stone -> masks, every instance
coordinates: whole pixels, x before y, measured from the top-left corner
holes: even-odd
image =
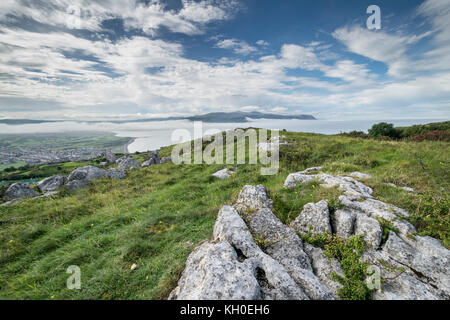
[[[326,288],[314,274],[308,255],[303,250],[303,243],[299,237],[293,229],[283,224],[273,213],[269,208],[262,208],[255,213],[246,215],[246,219],[253,236],[263,244],[265,252],[280,263],[294,280],[310,299],[317,300],[331,300],[335,298],[333,294]]]
[[[273,201],[269,198],[267,194],[267,189],[262,185],[255,186],[247,185],[241,190],[236,203],[235,206],[240,212],[249,210],[251,211],[255,211],[262,208],[266,208],[273,209]]]
[[[235,248],[240,252],[243,258],[252,258],[255,266],[259,267],[259,275],[263,274],[264,281],[260,281],[261,289],[263,293],[263,299],[288,299],[307,300],[308,296],[303,291],[296,283],[285,268],[278,261],[262,251],[260,247],[254,242],[253,237],[244,221],[233,207],[228,206],[224,206],[219,213],[214,229],[214,238],[217,241],[226,240]]]
[[[55,191],[59,189],[66,184],[68,180],[66,177],[60,175],[57,175],[50,177],[40,181],[35,185],[40,189],[41,192],[54,191]]]
[[[367,199],[363,201],[358,201],[342,195],[339,199],[342,205],[343,205],[350,211],[358,213],[358,212],[375,219],[383,219],[392,223],[392,225],[396,228],[401,232],[405,234],[410,233],[414,233],[416,230],[414,226],[408,222],[399,218],[405,217],[409,216],[408,212],[402,209],[392,205],[387,204],[381,201],[374,199]]]
[[[29,184],[27,183],[13,183],[5,192],[3,196],[8,200],[13,200],[27,198],[31,198],[39,196],[39,193],[36,191],[31,189]]]
[[[82,167],[75,169],[69,176],[67,181],[72,182],[76,180],[85,180],[90,182],[91,181],[95,179],[97,179],[105,177],[108,175],[106,170],[92,166],[84,166],[86,167]]]
[[[107,152],[106,150],[104,157],[105,155],[106,162],[109,164],[114,164],[116,161],[116,157],[114,153],[109,150]]]
[[[306,169],[300,172],[301,173],[305,173],[303,174],[309,173],[318,172],[323,169],[322,168],[321,166],[318,167],[314,167]]]
[[[388,239],[383,249],[391,259],[404,266],[406,266],[414,272],[422,282],[429,284],[440,291],[442,296],[446,296],[446,299],[450,299],[450,250],[446,249],[439,240],[434,239],[430,237],[415,236],[411,238],[403,236],[399,236],[393,232],[390,232]]]
[[[121,157],[117,159],[116,159],[115,163],[118,164],[119,164],[123,161],[127,159],[128,157],[129,156],[125,155]]]
[[[316,179],[316,175],[308,175],[302,172],[298,172],[300,173],[294,173],[289,175],[286,179],[284,183],[284,187],[289,188],[297,186],[299,184],[301,184],[313,181]]]
[[[353,172],[349,175],[352,177],[363,180],[367,179],[371,179],[373,177],[370,175],[365,173],[357,172]]]
[[[118,170],[122,171],[123,172],[129,170],[135,170],[141,167],[140,163],[135,159],[133,158],[127,157],[127,158],[121,161],[118,166]]]
[[[74,180],[72,181],[71,181],[66,184],[66,188],[71,191],[73,191],[81,189],[89,185],[90,183],[90,181],[88,180]]]
[[[337,274],[339,276],[344,277],[343,271],[340,264],[338,260],[333,258],[329,258],[324,255],[324,251],[322,249],[313,247],[312,245],[306,243],[304,246],[305,250],[311,260],[314,273],[327,288],[337,297],[339,289],[343,288],[342,284],[332,279],[333,274]]]
[[[169,296],[169,300],[257,300],[261,299],[261,290],[255,275],[254,267],[251,260],[239,262],[237,254],[231,245],[226,241],[215,243],[205,242],[190,255],[186,263],[186,267],[178,283],[177,287]]]
[[[107,172],[108,177],[109,177],[113,179],[123,179],[127,177],[126,173],[122,172],[115,168],[110,168],[112,169],[108,169]]]
[[[375,249],[379,248],[380,244],[381,244],[383,231],[378,221],[362,214],[361,214],[356,217],[355,231],[355,235],[363,235],[364,240],[371,248]]]
[[[142,165],[142,167],[149,167],[149,166],[161,164],[161,159],[160,159],[158,151],[151,151],[150,153],[149,160],[145,161]]]
[[[348,239],[353,235],[355,226],[356,219],[357,215],[355,213],[344,210],[337,210],[334,214],[334,219],[332,219],[332,226],[333,230],[337,237],[344,239]]]
[[[373,190],[369,187],[365,185],[351,177],[336,177],[326,174],[317,174],[317,179],[321,182],[321,186],[328,188],[337,187],[344,192],[344,194],[355,199],[363,199],[372,197]]]
[[[364,253],[361,259],[372,267],[374,271],[379,273],[383,280],[380,287],[378,287],[371,297],[375,300],[439,300],[446,299],[445,294],[441,291],[426,283],[422,282],[418,276],[409,268],[393,260],[386,252],[369,250]]]
[[[165,157],[161,158],[161,164],[163,164],[167,163],[172,162],[172,158],[170,157]]]
[[[213,174],[212,175],[212,176],[222,180],[230,178],[234,172],[230,170],[226,169],[225,169],[218,171]]]
[[[330,216],[328,206],[326,201],[323,200],[317,203],[309,203],[304,206],[303,210],[295,220],[291,223],[291,227],[301,234],[305,235],[310,232],[314,235],[319,235],[326,234],[331,235],[332,231],[330,223]]]
[[[415,192],[416,190],[414,188],[408,187],[401,187],[402,190],[409,192]]]

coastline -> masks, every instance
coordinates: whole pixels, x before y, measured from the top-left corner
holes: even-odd
[[[137,139],[135,138],[131,138],[125,146],[124,144],[123,150],[125,154],[129,154],[129,152],[128,147]]]

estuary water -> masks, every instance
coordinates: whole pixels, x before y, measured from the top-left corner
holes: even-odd
[[[214,133],[214,131],[221,131],[238,128],[256,127],[259,128],[286,130],[290,131],[326,134],[334,134],[356,130],[366,132],[374,124],[381,122],[385,122],[392,123],[396,126],[406,126],[430,123],[435,122],[446,121],[446,119],[428,119],[382,120],[284,120],[260,119],[243,123],[201,123],[201,131],[197,123],[197,135],[194,135],[194,123],[186,120],[142,122],[110,123],[106,122],[96,123],[67,121],[63,122],[35,124],[13,125],[0,124],[0,134],[41,133],[52,133],[80,131],[91,131],[112,132],[118,136],[132,138],[135,140],[128,145],[128,152],[142,152],[159,149],[159,148],[181,142],[182,141],[171,139],[174,132],[181,129],[190,133],[192,139],[201,135],[209,135]]]

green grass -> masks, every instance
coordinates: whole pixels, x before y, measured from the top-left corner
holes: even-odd
[[[443,142],[394,142],[297,133],[284,133],[294,145],[281,151],[281,169],[276,176],[261,176],[258,165],[240,165],[236,175],[227,180],[218,180],[211,177],[212,173],[225,167],[221,165],[184,165],[164,164],[133,172],[124,180],[99,180],[89,187],[74,193],[65,192],[51,199],[28,200],[12,207],[0,207],[0,297],[11,299],[109,299],[165,299],[174,287],[184,267],[185,261],[196,245],[211,237],[214,223],[220,206],[234,202],[245,184],[265,184],[275,204],[275,212],[285,223],[295,219],[306,203],[327,199],[335,206],[340,192],[335,189],[325,189],[313,183],[286,190],[281,187],[288,174],[313,166],[323,165],[326,172],[334,174],[362,171],[373,175],[374,179],[366,182],[374,189],[377,198],[408,210],[412,215],[410,220],[418,227],[419,233],[439,238],[449,247],[450,239],[449,199],[448,195],[450,176],[450,144]],[[68,276],[65,272],[71,264],[81,267],[82,290],[66,290]],[[410,193],[384,185],[388,182],[415,188],[418,193]],[[349,297],[365,298],[365,291],[361,288],[344,293]],[[162,157],[170,154],[170,147],[161,152]],[[352,267],[350,262],[347,269],[351,279]],[[137,269],[130,270],[131,264],[137,264]],[[355,281],[345,288],[354,288]],[[140,159],[146,155],[136,155]]]

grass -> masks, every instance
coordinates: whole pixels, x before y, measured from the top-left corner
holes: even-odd
[[[303,185],[287,190],[281,187],[288,174],[313,166],[323,165],[326,173],[339,174],[361,171],[371,174],[375,178],[366,182],[373,187],[377,198],[408,210],[411,214],[410,220],[419,229],[419,234],[432,236],[443,240],[446,247],[450,246],[449,191],[450,171],[450,144],[445,142],[404,142],[382,141],[333,136],[282,132],[294,146],[283,149],[280,155],[281,167],[279,173],[273,176],[260,176],[260,165],[240,165],[235,175],[226,181],[210,177],[212,173],[223,168],[223,165],[175,165],[170,163],[133,172],[124,180],[99,180],[87,188],[74,193],[64,192],[50,199],[27,200],[18,205],[0,208],[0,297],[10,299],[102,299],[165,299],[174,287],[184,267],[185,261],[196,245],[211,237],[214,223],[220,206],[234,202],[245,184],[265,184],[274,202],[275,213],[286,223],[295,219],[306,203],[327,199],[337,209],[336,199],[341,193],[336,189],[325,189],[313,183]],[[82,290],[70,290],[66,289],[67,268],[74,264],[81,268]],[[346,297],[365,298],[365,291],[349,284]],[[344,272],[357,278],[360,267],[351,258]],[[389,182],[415,188],[417,192],[411,193],[385,185]],[[169,156],[171,148],[164,148],[160,156]],[[137,265],[136,270],[130,270],[133,264]],[[135,156],[140,159],[146,156],[141,154]]]

